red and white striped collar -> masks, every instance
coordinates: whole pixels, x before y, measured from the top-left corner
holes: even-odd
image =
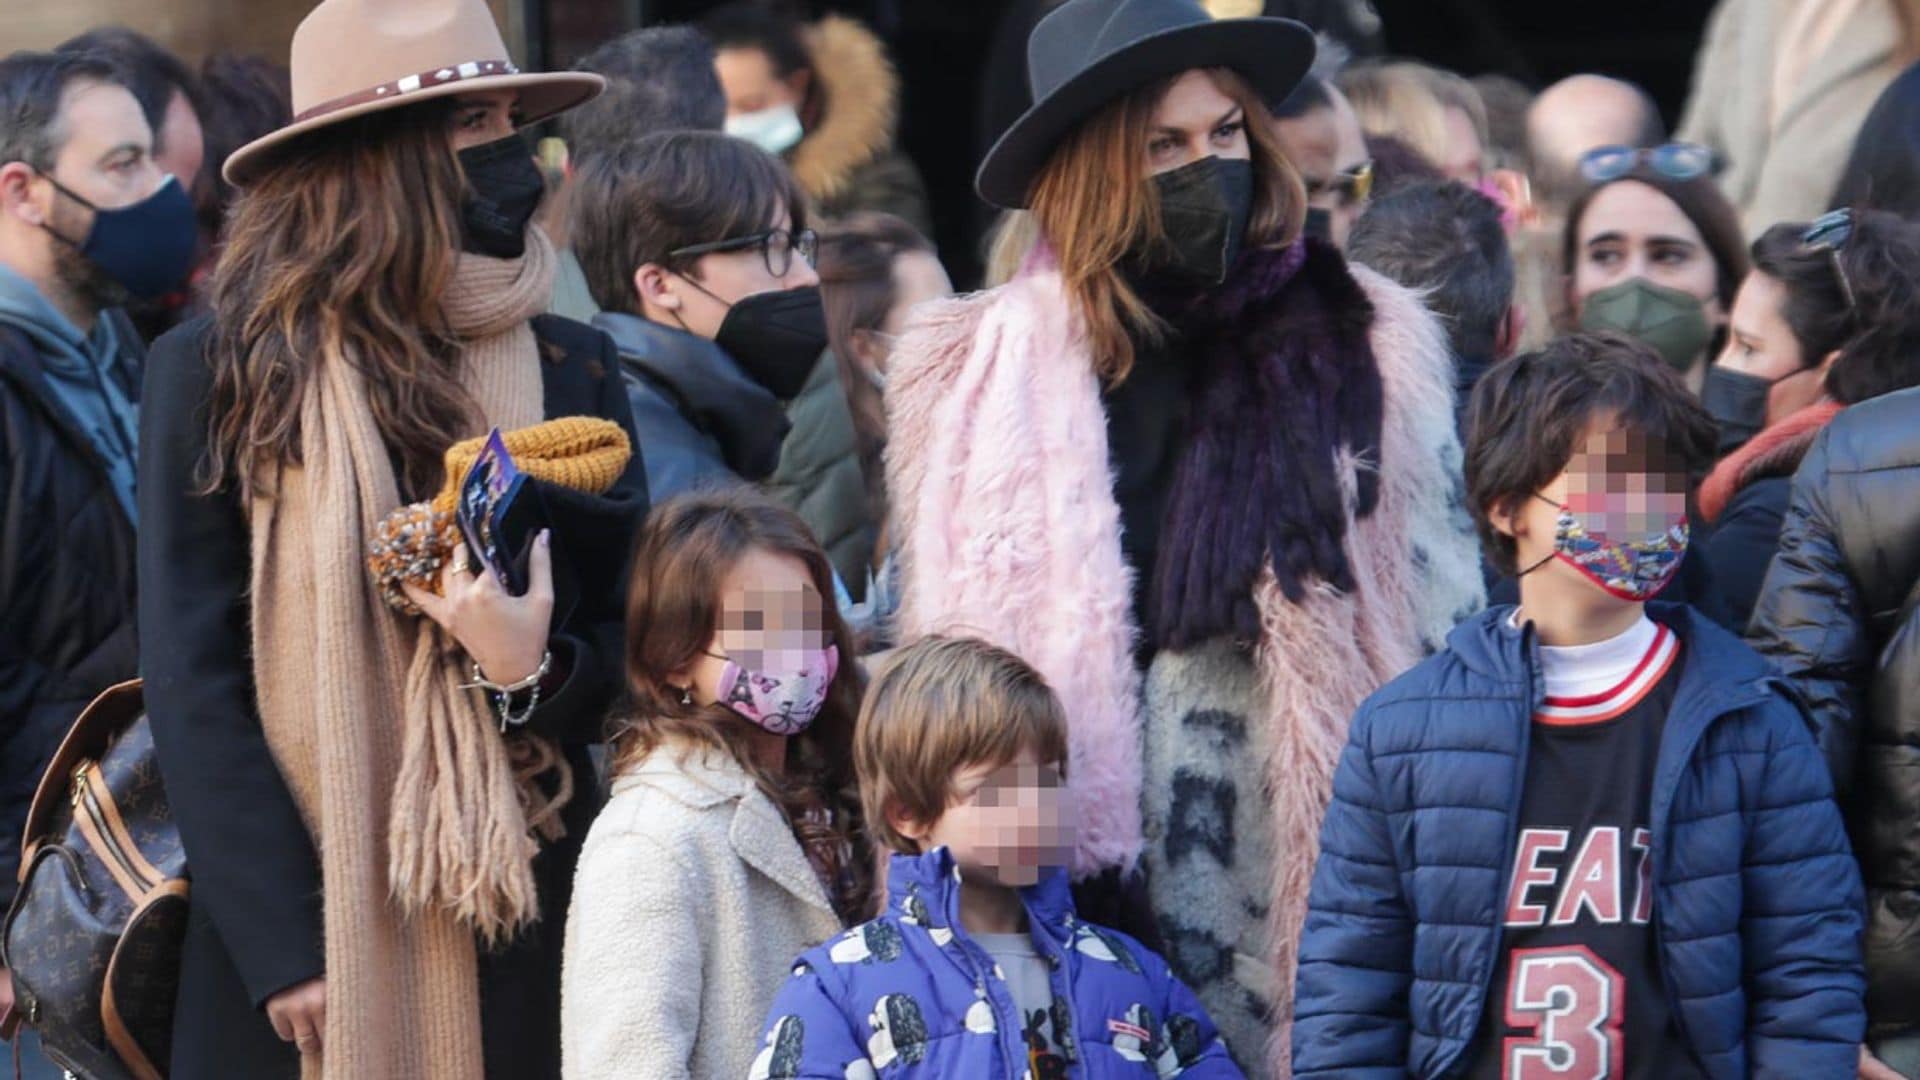
[[[1559,726],[1567,726],[1597,723],[1618,717],[1640,703],[1671,669],[1679,654],[1679,641],[1669,628],[1654,623],[1654,633],[1651,641],[1623,677],[1599,690],[1581,694],[1548,694],[1534,715],[1537,722]]]

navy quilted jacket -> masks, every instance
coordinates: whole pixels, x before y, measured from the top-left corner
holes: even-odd
[[[1296,1077],[1443,1077],[1457,1070],[1480,1025],[1500,946],[1499,914],[1509,874],[1533,708],[1544,696],[1531,624],[1519,632],[1505,626],[1511,608],[1495,608],[1456,628],[1444,650],[1382,688],[1359,709],[1333,785],[1300,953],[1293,1045]],[[1861,944],[1863,892],[1824,765],[1804,719],[1756,654],[1719,627],[1682,605],[1650,605],[1649,613],[1683,642],[1681,678],[1659,749],[1651,810],[1655,927],[1666,994],[1682,1035],[1705,1070],[1714,1078],[1852,1078],[1865,1025]]]
[[[946,847],[924,855],[892,857],[887,912],[804,954],[770,1009],[764,1044],[751,1070],[752,1080],[776,1078],[1017,1080],[1031,1076],[1018,1009],[994,962],[960,925],[958,874]],[[1196,1080],[1243,1077],[1202,1006],[1158,956],[1126,935],[1082,921],[1075,914],[1065,873],[1056,872],[1021,893],[1037,952],[1052,964],[1055,1024],[1073,1032],[1067,1077],[1094,1080],[1179,1077]]]

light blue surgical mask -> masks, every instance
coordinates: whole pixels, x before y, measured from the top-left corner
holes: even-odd
[[[804,128],[794,107],[789,104],[781,104],[752,112],[730,115],[725,119],[724,129],[727,134],[746,140],[773,154],[782,154],[798,143],[804,135]]]
[[[886,382],[886,373],[884,369],[870,366],[866,363],[856,363],[855,365],[874,388],[884,393]],[[875,329],[864,332],[884,344],[889,356],[897,345],[900,336]]]

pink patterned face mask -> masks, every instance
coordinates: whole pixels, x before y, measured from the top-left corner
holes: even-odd
[[[719,684],[721,704],[765,730],[777,735],[795,735],[805,731],[817,716],[826,699],[840,662],[837,646],[799,651],[780,651],[767,654],[770,661],[782,663],[782,670],[749,670],[730,658],[709,654],[726,661]]]

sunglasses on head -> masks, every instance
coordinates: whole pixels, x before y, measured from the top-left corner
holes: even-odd
[[[1854,223],[1851,208],[1842,208],[1830,212],[1814,220],[1801,238],[1803,248],[1811,252],[1823,252],[1827,254],[1843,291],[1849,311],[1856,307],[1855,294],[1840,254],[1850,238]]]
[[[1638,148],[1623,146],[1604,146],[1588,151],[1580,157],[1578,168],[1582,177],[1592,183],[1605,183],[1626,175],[1644,163],[1655,172],[1674,180],[1688,180],[1711,174],[1715,165],[1714,152],[1707,147],[1691,143],[1669,143],[1658,147]]]

